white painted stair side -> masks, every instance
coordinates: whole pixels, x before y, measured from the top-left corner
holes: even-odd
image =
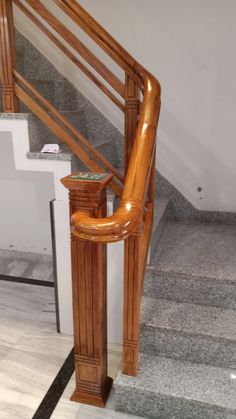
[[[2,133],[10,132],[13,145],[13,150],[15,165],[15,169],[20,170],[34,172],[47,172],[53,174],[54,188],[54,199],[53,203],[55,230],[56,263],[57,273],[57,290],[60,333],[68,334],[72,334],[73,329],[72,310],[71,268],[70,247],[70,236],[69,213],[68,192],[61,184],[60,179],[71,172],[71,164],[70,160],[66,161],[58,160],[30,159],[26,157],[30,149],[29,145],[30,143],[27,116],[24,120],[19,114],[17,118],[10,118],[8,114],[6,118],[0,117],[0,138]],[[123,296],[123,242],[115,244],[108,245],[108,342],[120,343],[122,338],[122,318]],[[109,214],[113,212],[113,202],[109,200],[108,207]]]

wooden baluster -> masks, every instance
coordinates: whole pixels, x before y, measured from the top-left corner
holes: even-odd
[[[142,279],[140,275],[140,253],[141,249],[139,236],[132,236],[125,240],[124,269],[124,297],[123,342],[123,374],[136,375],[137,372],[138,358],[139,321],[141,285]],[[137,127],[139,112],[139,90],[134,80],[126,73],[125,88],[125,172],[127,172],[130,157],[132,150],[133,143]]]
[[[137,127],[139,111],[139,90],[134,80],[126,73],[125,82],[125,174],[128,167],[129,160],[131,153],[134,139]]]
[[[3,103],[3,111],[9,113],[13,113],[18,112],[19,108],[18,100],[14,94],[14,80],[13,71],[15,68],[15,53],[14,32],[13,19],[12,0],[0,0],[0,76],[2,85]]]
[[[72,260],[73,311],[74,325],[75,359],[76,381],[76,389],[71,398],[71,400],[83,403],[92,404],[100,407],[104,407],[112,385],[112,379],[107,376],[107,308],[106,249],[106,244],[84,241],[75,236],[72,231],[71,238]],[[106,197],[106,186],[112,178],[112,175],[104,175],[98,174],[98,180],[87,180],[80,177],[68,176],[62,179],[64,186],[70,190],[70,209],[72,215],[77,211],[86,211],[96,218],[105,217],[107,204]]]
[[[141,251],[142,249],[140,236],[130,236],[125,242],[125,259],[124,282],[124,310],[123,333],[123,373],[129,375],[133,376],[137,375],[138,364],[139,342],[140,318],[140,306],[142,282]]]

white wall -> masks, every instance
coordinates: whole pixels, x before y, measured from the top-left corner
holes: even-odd
[[[52,251],[51,246],[51,231],[50,222],[49,201],[54,198],[53,176],[48,173],[25,172],[15,169],[12,139],[11,133],[7,132],[0,132],[1,151],[0,156],[0,249],[51,255]]]
[[[170,181],[199,209],[212,210],[236,211],[236,196],[235,192],[236,178],[236,140],[235,108],[236,86],[235,80],[236,66],[235,44],[236,34],[235,18],[236,14],[236,0],[145,0],[99,0],[80,0],[81,4],[89,11],[142,63],[160,79],[162,86],[162,107],[158,138],[158,169]],[[18,13],[16,21],[18,29],[30,37],[33,43],[50,57],[62,74],[67,75],[76,86],[80,85],[82,92],[88,96],[121,131],[122,121],[113,107],[96,94],[96,90],[80,79],[76,68],[67,64],[62,55],[53,48],[53,53],[48,52],[51,47],[44,37],[32,32],[31,27]],[[198,186],[202,188],[202,192],[197,191]]]

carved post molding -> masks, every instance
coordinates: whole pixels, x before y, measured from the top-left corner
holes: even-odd
[[[112,385],[112,379],[107,376],[107,307],[106,248],[106,244],[84,241],[75,236],[72,230],[71,236],[72,268],[73,306],[74,330],[75,358],[76,382],[76,389],[71,398],[71,400],[83,403],[92,404],[100,407],[104,407]],[[70,209],[71,215],[78,211],[85,211],[90,213],[94,218],[106,217],[107,206],[106,191],[106,185],[112,180],[112,175],[102,174],[96,174],[80,173],[65,177],[61,181],[65,187],[69,189],[70,193]]]
[[[13,71],[15,68],[15,51],[14,34],[13,15],[12,4],[12,0],[0,0],[0,79],[2,84],[3,106],[3,111],[7,113],[13,113],[18,112],[18,100],[14,94],[14,80]]]
[[[133,144],[134,139],[137,127],[139,111],[139,92],[138,87],[134,80],[126,73],[125,82],[125,171],[127,171],[129,161],[132,150]]]

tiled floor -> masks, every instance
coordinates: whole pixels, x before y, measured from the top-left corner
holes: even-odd
[[[35,413],[50,386],[71,350],[73,345],[72,337],[58,334],[56,332],[55,315],[54,288],[25,284],[7,282],[0,280],[0,419],[31,419]],[[52,416],[53,419],[72,419],[121,418],[125,419],[133,417],[117,413],[112,410],[112,402],[110,401],[107,409],[98,409],[69,401],[70,396],[74,389],[74,377],[72,377]],[[119,366],[121,357],[119,346],[112,346],[110,351],[109,374],[114,377]],[[47,419],[48,416],[43,415],[41,419]]]
[[[11,258],[6,258],[0,257],[0,275],[4,275],[17,277],[21,277],[29,279],[41,280],[45,281],[49,281],[53,282],[54,278],[53,277],[53,266],[52,262],[48,262],[44,261],[38,262],[26,260],[15,260]]]

